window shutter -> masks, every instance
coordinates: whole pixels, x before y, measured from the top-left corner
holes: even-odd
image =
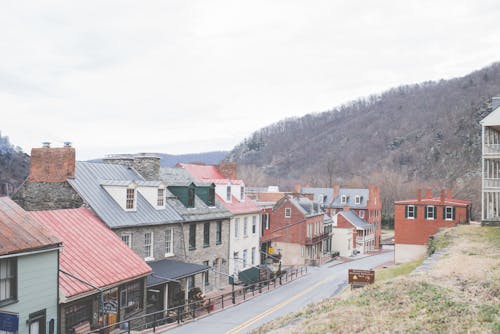
[[[454,221],[455,217],[455,207],[453,207],[452,212],[452,218]]]
[[[437,208],[435,205],[433,211],[433,215],[434,217],[432,218],[437,219]]]
[[[414,217],[416,220],[417,216],[418,208],[415,204],[414,209]]]
[[[408,210],[409,206],[407,204],[405,207],[405,218],[408,218]]]
[[[443,220],[446,220],[446,206],[443,206],[443,212],[442,210],[443,214]]]
[[[429,206],[425,205],[425,212],[424,210],[425,215],[425,219],[426,219],[430,218],[428,216],[428,207]]]

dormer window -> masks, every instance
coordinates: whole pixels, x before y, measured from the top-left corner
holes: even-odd
[[[135,195],[135,189],[131,188],[128,188],[126,191],[126,209],[134,209]]]
[[[346,195],[342,195],[341,198],[341,204],[346,204],[347,202],[347,197]]]
[[[215,206],[215,191],[214,187],[210,187],[208,191],[208,198],[207,205],[211,207]]]
[[[229,203],[231,200],[231,185],[228,185],[226,191],[226,199]]]
[[[358,195],[356,195],[355,198],[355,204],[358,204],[358,206],[361,202],[361,197]]]
[[[159,188],[157,194],[158,195],[157,200],[157,206],[161,207],[164,206],[165,198],[165,189],[161,188]]]
[[[245,194],[245,187],[242,186],[241,188],[240,199],[242,201],[244,200]]]

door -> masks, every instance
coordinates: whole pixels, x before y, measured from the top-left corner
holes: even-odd
[[[46,334],[45,330],[46,316],[46,312],[47,311],[44,310],[29,314],[29,334]]]

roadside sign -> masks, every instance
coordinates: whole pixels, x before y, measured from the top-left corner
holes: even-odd
[[[19,318],[18,314],[14,314],[10,313],[0,312],[0,331],[12,332],[16,332],[18,331],[19,323]]]
[[[371,270],[349,269],[348,272],[348,283],[352,285],[352,284],[357,285],[373,284],[375,280],[375,271]]]
[[[271,254],[271,256],[274,252],[274,248],[273,247],[269,247],[268,250],[268,254]]]

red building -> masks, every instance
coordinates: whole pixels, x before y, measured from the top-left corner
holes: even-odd
[[[432,197],[432,191],[427,189],[424,197],[422,197],[422,192],[419,188],[417,198],[413,199],[398,201],[394,202],[395,242],[395,262],[404,262],[424,256],[426,252],[428,239],[433,235],[441,228],[456,226],[458,224],[466,224],[470,222],[471,201],[452,199],[450,190],[442,190],[439,197]]]
[[[276,203],[272,209],[266,209],[269,214],[269,218],[264,226],[262,239],[261,239],[264,249],[273,249],[273,254],[280,254],[282,258],[282,265],[317,265],[324,262],[328,256],[325,252],[324,241],[328,240],[329,234],[325,229],[325,215],[319,203],[311,201],[310,199],[303,197],[296,198],[289,195],[282,198]]]

